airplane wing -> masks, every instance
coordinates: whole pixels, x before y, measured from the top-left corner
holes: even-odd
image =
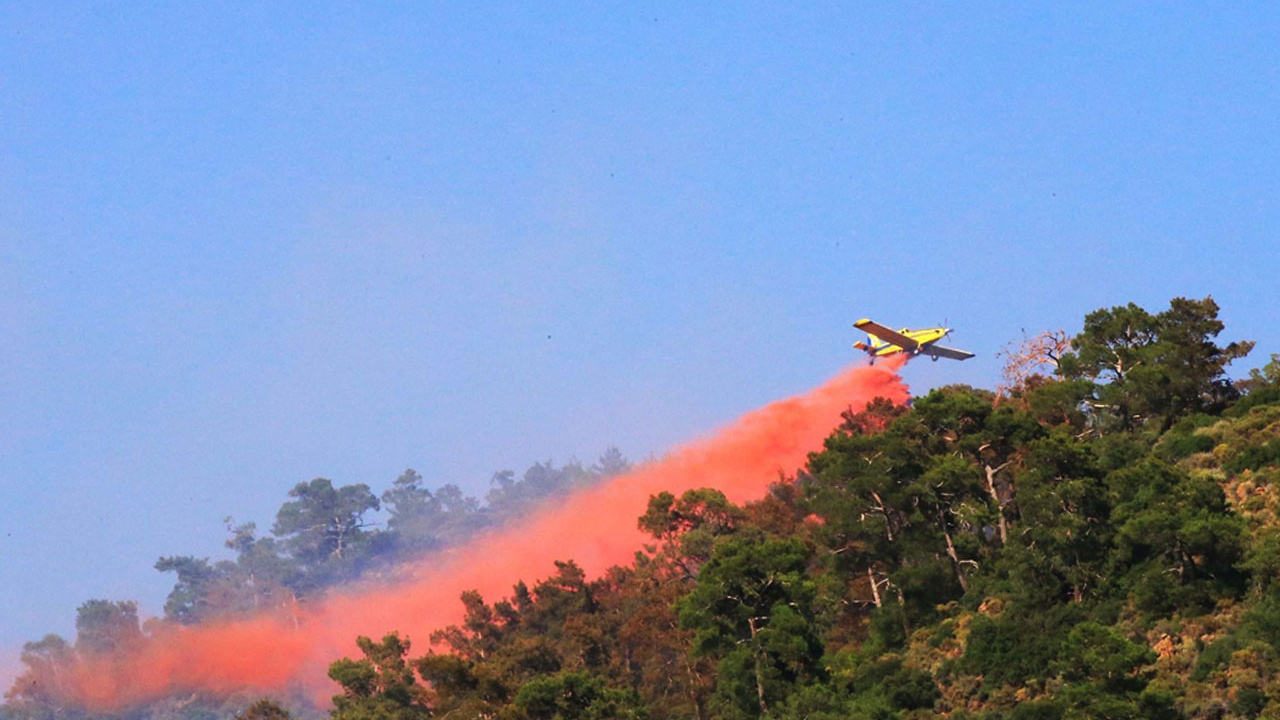
[[[964,360],[975,356],[970,352],[933,344],[926,347],[923,352],[939,357],[943,357],[958,360]]]
[[[915,350],[919,345],[917,341],[872,321],[868,319],[863,319],[856,322],[854,326],[870,334],[880,338],[906,350],[911,351]]]

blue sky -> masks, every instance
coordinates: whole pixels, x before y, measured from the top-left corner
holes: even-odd
[[[150,568],[160,554],[219,555],[225,515],[267,527],[292,484],[318,476],[385,487],[406,467],[482,495],[492,472],[545,460],[594,459],[610,443],[641,459],[826,378],[852,359],[853,321],[867,315],[896,326],[951,322],[954,344],[980,353],[969,363],[915,363],[905,374],[917,390],[956,381],[992,387],[1001,367],[994,353],[1026,331],[1077,327],[1088,310],[1133,301],[1157,311],[1176,295],[1217,298],[1231,339],[1259,342],[1239,374],[1277,352],[1280,55],[1278,10],[1118,3],[810,4],[800,10],[769,4],[584,4],[551,9],[512,3],[109,4],[9,2],[0,7],[0,552],[0,649],[55,631],[69,634],[76,605],[89,598],[137,599],[154,614],[172,580]]]

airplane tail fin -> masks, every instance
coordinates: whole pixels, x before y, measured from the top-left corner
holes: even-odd
[[[870,352],[876,350],[878,347],[878,342],[874,337],[868,334],[866,342],[860,341],[854,343],[853,347],[856,349]]]

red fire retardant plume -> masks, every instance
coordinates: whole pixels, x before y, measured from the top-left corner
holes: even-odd
[[[462,621],[461,592],[474,588],[490,602],[508,594],[517,579],[535,580],[554,573],[553,560],[574,560],[593,578],[612,565],[629,563],[645,539],[636,524],[652,494],[714,486],[738,503],[761,497],[781,473],[793,474],[839,422],[841,410],[858,409],[877,396],[905,403],[909,392],[896,371],[901,362],[889,361],[873,367],[853,366],[814,390],[752,411],[710,436],[681,447],[668,456],[580,492],[511,527],[491,533],[447,554],[432,556],[410,570],[411,579],[391,587],[338,590],[287,623],[275,616],[195,626],[162,625],[134,655],[81,664],[58,680],[68,700],[99,711],[117,710],[177,692],[202,691],[217,694],[244,691],[277,694],[300,686],[323,698],[335,690],[325,673],[328,663],[344,655],[359,655],[353,641],[358,634],[377,638],[395,629],[424,650],[432,630]]]

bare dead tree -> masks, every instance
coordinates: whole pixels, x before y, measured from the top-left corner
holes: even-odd
[[[1003,382],[998,386],[997,401],[1009,391],[1023,386],[1030,377],[1056,371],[1061,357],[1070,347],[1070,338],[1064,330],[1059,329],[1055,331],[1044,331],[1028,337],[1024,329],[1021,343],[1012,342],[996,355],[1005,359],[1002,375]]]

